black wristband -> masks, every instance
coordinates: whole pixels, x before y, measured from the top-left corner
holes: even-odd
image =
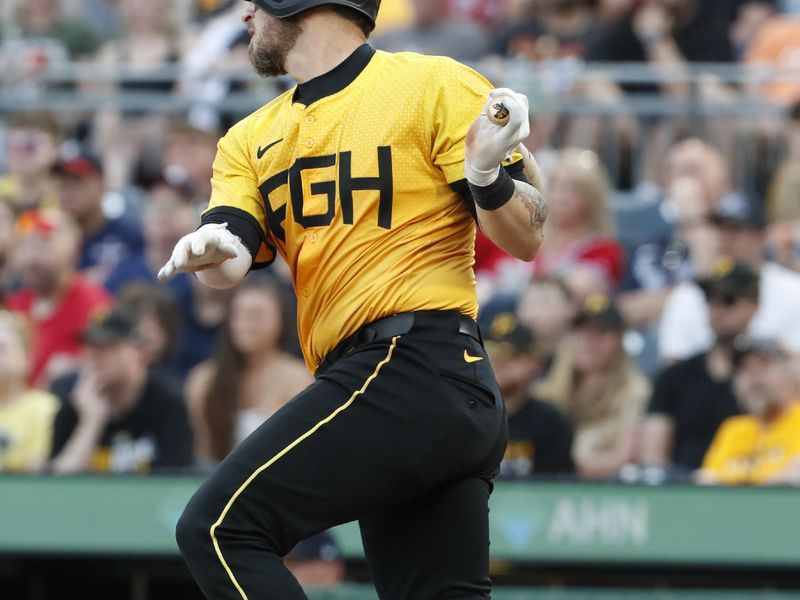
[[[498,209],[507,203],[513,196],[516,190],[514,179],[508,173],[505,169],[501,167],[499,177],[491,184],[484,187],[474,185],[469,183],[471,194],[476,205],[481,209],[490,211]]]

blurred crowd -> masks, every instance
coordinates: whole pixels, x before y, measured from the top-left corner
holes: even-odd
[[[533,133],[527,143],[544,167],[550,211],[542,251],[532,264],[505,255],[479,234],[475,250],[482,333],[507,404],[511,437],[500,476],[605,479],[651,483],[800,484],[800,206],[800,79],[763,74],[765,66],[791,71],[800,67],[800,2],[790,0],[383,0],[375,46],[391,51],[409,50],[449,56],[478,65],[496,84],[519,85],[531,98]],[[312,380],[299,356],[294,323],[295,301],[286,266],[279,262],[232,291],[211,291],[186,274],[161,284],[155,276],[180,238],[196,228],[207,199],[217,139],[242,113],[218,102],[239,89],[269,96],[287,82],[254,83],[248,73],[247,38],[239,0],[28,0],[5,5],[0,37],[0,99],[12,95],[38,107],[47,97],[111,98],[97,108],[52,105],[47,110],[0,110],[0,471],[141,473],[209,469]],[[774,108],[733,127],[729,117],[688,118],[685,113],[637,114],[633,100],[642,97],[682,101],[706,99],[734,108],[754,97]],[[551,107],[565,97],[589,99],[594,107],[620,107],[609,119],[590,112],[565,115]],[[687,79],[692,64],[737,63],[753,76],[732,82],[710,71]],[[139,97],[192,99],[179,110],[146,110],[119,100]],[[647,64],[661,79],[618,77],[623,63]],[[51,77],[61,64],[85,70],[76,81]],[[587,79],[578,75],[590,63],[618,65]]]

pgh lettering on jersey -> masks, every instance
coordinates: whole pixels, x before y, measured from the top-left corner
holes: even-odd
[[[481,111],[492,85],[476,72],[450,59],[406,53],[390,54],[363,46],[338,68],[280,96],[233,127],[220,142],[214,165],[211,200],[203,222],[226,222],[255,255],[253,269],[270,265],[278,252],[289,264],[298,298],[298,332],[308,368],[313,371],[324,356],[362,325],[393,314],[419,310],[457,310],[473,318],[478,314],[473,267],[475,226],[471,211],[451,185],[462,181],[466,131]]]

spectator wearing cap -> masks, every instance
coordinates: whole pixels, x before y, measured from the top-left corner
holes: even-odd
[[[190,466],[192,462],[192,435],[183,399],[174,386],[148,371],[145,356],[140,346],[134,317],[120,311],[115,311],[89,325],[83,335],[86,346],[83,362],[78,372],[55,381],[52,390],[62,402],[55,421],[52,454],[52,470],[59,474],[83,472],[145,473],[161,469],[178,469]]]
[[[13,256],[13,268],[20,280],[22,289],[8,295],[5,305],[8,309],[23,314],[31,321],[33,329],[33,351],[29,383],[42,385],[73,368],[82,349],[80,333],[92,317],[107,311],[112,299],[105,290],[88,281],[77,272],[76,265],[80,244],[80,231],[68,217],[59,211],[28,211],[19,216],[16,223],[18,243]]]
[[[579,475],[585,478],[606,478],[615,476],[621,467],[633,459],[635,447],[635,432],[650,393],[650,383],[627,354],[623,345],[624,322],[620,313],[610,297],[601,293],[595,293],[587,297],[573,324],[573,333],[561,344],[548,376],[534,387],[537,396],[561,408],[575,428],[573,458]]]
[[[340,552],[331,534],[327,532],[322,532],[299,542],[284,559],[286,566],[304,589],[311,588],[332,587],[338,585],[343,579],[345,568]]]
[[[745,264],[759,274],[759,308],[748,329],[748,333],[756,337],[779,339],[790,351],[800,351],[800,312],[796,307],[796,300],[800,295],[800,275],[786,268],[766,259],[766,231],[762,210],[743,194],[736,192],[727,195],[720,200],[710,217],[718,236],[720,256],[729,256],[737,262]],[[709,322],[708,304],[700,286],[693,281],[676,286],[667,300],[659,329],[660,356],[667,362],[684,359],[704,351],[713,345],[714,335]]]
[[[46,464],[50,454],[53,421],[58,405],[57,399],[49,393],[28,387],[26,379],[31,364],[29,330],[28,324],[23,317],[6,311],[0,311],[0,471],[36,472]]]
[[[537,352],[531,330],[524,326],[513,313],[501,313],[493,319],[486,336],[485,345],[508,412],[509,440],[500,469],[500,476],[519,478],[543,474],[552,475],[574,472],[571,454],[573,433],[571,424],[556,407],[531,396],[530,385],[542,370],[543,362]]]
[[[727,257],[722,257],[717,260],[711,277],[698,282],[708,303],[709,321],[715,340],[710,350],[671,365],[656,380],[647,415],[643,423],[639,463],[648,466],[686,471],[699,468],[717,429],[724,420],[740,412],[731,384],[734,367],[734,341],[746,331],[758,309],[759,285],[758,275],[750,268]]]
[[[103,209],[103,201],[105,189],[101,164],[97,159],[87,154],[80,154],[63,159],[56,163],[54,170],[58,177],[61,203],[61,209],[71,216],[81,229],[83,240],[78,266],[88,278],[100,285],[104,285],[110,274],[117,265],[141,254],[143,247],[142,234],[134,224],[118,218],[108,218]]]
[[[58,206],[58,193],[57,184],[51,170],[57,159],[61,133],[58,123],[51,114],[39,112],[23,112],[12,115],[5,119],[5,155],[7,164],[6,172],[0,175],[0,199],[8,201],[17,213],[28,210],[43,208],[52,208]]]
[[[543,362],[543,374],[549,370],[558,345],[570,329],[578,308],[578,302],[574,294],[561,277],[555,277],[532,278],[517,300],[516,312],[521,323],[532,331],[536,342],[537,354]]]
[[[747,337],[738,339],[736,346],[738,361],[735,378],[736,394],[746,414],[729,418],[720,427],[697,475],[698,482],[709,484],[800,484],[800,391],[797,373],[790,356],[777,340]]]

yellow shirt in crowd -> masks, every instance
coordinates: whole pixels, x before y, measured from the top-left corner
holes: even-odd
[[[774,422],[765,426],[756,417],[747,415],[732,417],[724,421],[720,427],[704,460],[702,469],[709,472],[723,483],[730,484],[767,484],[771,478],[785,470],[795,461],[800,459],[800,401],[785,410]]]
[[[25,471],[44,462],[49,458],[51,447],[53,421],[58,408],[58,400],[51,394],[37,390],[28,390],[18,399],[10,403],[0,405],[0,471]]]

